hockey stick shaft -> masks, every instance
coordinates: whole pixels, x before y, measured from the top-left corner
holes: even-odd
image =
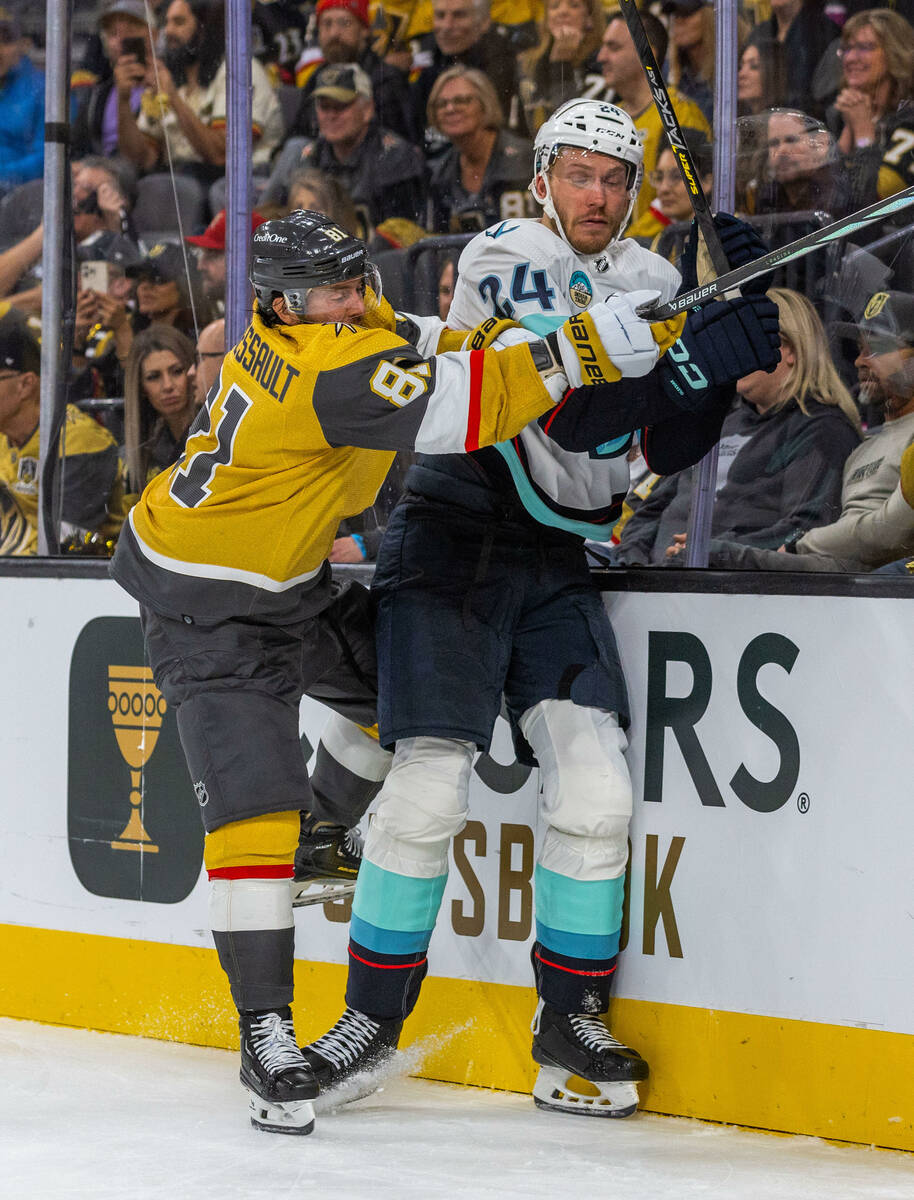
[[[688,193],[700,230],[703,235],[716,273],[720,276],[729,272],[730,266],[713,222],[713,216],[700,182],[700,176],[688,148],[671,100],[648,38],[635,0],[620,0],[620,7],[640,60],[655,104]]]
[[[687,309],[698,306],[766,273],[781,265],[799,258],[914,204],[914,186],[880,201],[810,233],[785,246],[732,270],[712,281],[683,293],[667,303],[655,307],[640,315],[649,317],[652,321],[665,320]]]

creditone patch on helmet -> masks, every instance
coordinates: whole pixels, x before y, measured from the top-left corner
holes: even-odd
[[[593,298],[593,288],[588,278],[584,272],[577,270],[572,274],[569,285],[569,296],[573,304],[577,307],[583,309],[589,306]]]

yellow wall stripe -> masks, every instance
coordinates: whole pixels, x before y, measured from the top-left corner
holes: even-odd
[[[652,1065],[652,1079],[642,1094],[642,1106],[653,1111],[914,1151],[914,1036],[629,1000],[616,1000],[612,1011],[613,1033],[638,1048]],[[237,1018],[214,950],[0,924],[0,959],[19,968],[0,975],[0,1013],[7,1016],[226,1048],[237,1047]],[[528,1092],[534,1078],[529,1028],[534,1006],[533,989],[450,979],[428,978],[418,1008],[408,1024],[405,1045],[422,1039],[428,1046],[419,1074],[427,1078]],[[342,1012],[345,970],[341,965],[296,961],[296,1028],[303,1041],[324,1032]]]

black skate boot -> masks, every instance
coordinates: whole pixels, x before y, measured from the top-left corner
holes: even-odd
[[[290,1008],[286,1007],[271,1011],[242,1013],[240,1019],[241,1047],[241,1081],[250,1095],[251,1124],[256,1128],[274,1132],[304,1135],[312,1132],[314,1125],[313,1101],[319,1093],[318,1084],[296,1041]]]
[[[299,845],[294,859],[293,906],[299,906],[319,903],[353,894],[362,857],[362,841],[357,831],[315,820],[310,814],[302,813]]]
[[[637,1052],[612,1037],[599,1017],[588,1014],[561,1014],[540,1000],[534,1020],[532,1056],[541,1067],[532,1091],[536,1107],[595,1117],[628,1117],[636,1111],[638,1100],[637,1082],[648,1079],[649,1067]]]
[[[326,1095],[328,1103],[320,1107],[332,1107],[368,1096],[378,1089],[380,1071],[395,1055],[403,1022],[399,1020],[377,1021],[356,1010],[348,1008],[329,1031],[301,1050],[320,1086],[322,1100]]]

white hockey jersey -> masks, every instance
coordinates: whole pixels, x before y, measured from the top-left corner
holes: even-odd
[[[457,285],[447,324],[453,328],[471,328],[492,315],[513,319],[534,333],[545,334],[558,327],[569,317],[614,294],[643,289],[657,289],[662,303],[675,296],[681,277],[670,263],[628,238],[615,243],[597,256],[580,255],[537,219],[520,219],[491,226],[468,244],[459,259]],[[542,523],[587,537],[605,538],[611,510],[621,504],[628,489],[629,475],[626,457],[634,432],[580,454],[562,449],[532,422],[511,442],[497,447],[507,464],[519,496],[528,512]]]

